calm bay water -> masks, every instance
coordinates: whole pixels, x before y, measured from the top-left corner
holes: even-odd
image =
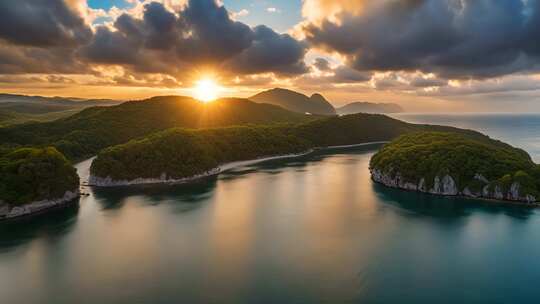
[[[102,190],[86,189],[90,196],[81,198],[78,205],[40,217],[19,222],[0,224],[0,303],[369,303],[537,303],[540,291],[537,285],[540,280],[540,210],[491,204],[478,201],[436,197],[384,188],[371,182],[368,170],[369,160],[377,145],[359,149],[335,151],[239,168],[216,177],[188,185],[140,187]],[[540,159],[540,116],[441,116],[409,115],[398,117],[409,121],[445,124],[473,128],[526,149],[536,160]]]

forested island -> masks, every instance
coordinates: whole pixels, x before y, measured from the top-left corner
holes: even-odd
[[[102,149],[174,127],[184,127],[193,129],[235,125],[256,124],[291,123],[307,121],[317,119],[317,116],[294,113],[277,106],[266,104],[258,104],[245,99],[235,98],[224,98],[206,105],[190,97],[174,96],[161,96],[139,101],[131,101],[119,105],[90,107],[68,117],[48,122],[32,122],[0,127],[0,214],[0,218],[7,218],[36,213],[60,205],[77,197],[79,192],[79,179],[72,163],[94,156]],[[45,106],[50,107],[51,103],[48,98],[40,104],[32,98],[32,107]],[[22,102],[18,102],[22,106],[27,106]]]
[[[76,171],[68,160],[53,147],[46,148],[22,148],[10,150],[4,148],[0,152],[0,219],[17,217],[34,213],[67,203],[77,197],[79,193],[79,178]]]
[[[457,195],[476,198],[483,198],[528,203],[536,203],[540,195],[540,167],[532,161],[530,156],[524,151],[504,143],[479,134],[444,132],[421,132],[403,135],[385,146],[371,158],[370,169],[373,180],[386,186],[434,194],[453,196]]]
[[[497,180],[501,184],[493,184],[492,196],[507,196],[506,186],[510,173],[511,181],[520,180],[520,190],[532,188],[531,181],[538,180],[534,165],[526,153],[499,142],[495,143],[479,133],[473,131],[441,126],[409,124],[380,114],[358,114],[339,116],[318,116],[292,112],[275,105],[256,103],[246,99],[228,98],[205,104],[189,97],[163,96],[106,107],[91,107],[69,117],[49,122],[36,122],[0,127],[0,218],[30,214],[63,204],[78,196],[79,180],[72,163],[97,155],[91,167],[92,183],[101,186],[127,185],[138,183],[177,182],[218,173],[225,163],[302,154],[318,148],[353,145],[374,142],[390,141],[403,134],[429,131],[457,133],[464,137],[495,147],[491,157],[498,157],[499,148],[511,151],[519,156],[519,165],[504,169],[505,174],[498,175],[476,170],[474,166],[465,165],[490,181]],[[534,191],[528,191],[522,198],[530,201],[538,197]],[[475,192],[477,188],[470,186],[466,189],[459,184],[458,190]],[[376,159],[388,159],[377,155],[373,164],[378,166]],[[441,175],[439,183],[449,180]],[[408,151],[400,146],[397,150]],[[456,183],[463,180],[455,178]]]
[[[297,124],[280,124],[269,126],[252,125],[246,126],[198,130],[172,129],[102,151],[92,163],[90,184],[101,186],[113,186],[146,183],[177,182],[214,174],[219,172],[219,166],[229,162],[249,160],[282,155],[301,154],[317,148],[350,145],[374,142],[388,141],[403,133],[426,130],[442,130],[476,134],[471,131],[439,126],[413,125],[381,115],[369,114],[357,114],[338,117],[324,118]]]

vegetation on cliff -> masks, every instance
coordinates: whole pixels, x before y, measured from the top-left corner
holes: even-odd
[[[310,146],[308,142],[288,132],[288,128],[284,126],[238,126],[215,129],[196,130],[172,129],[149,136],[141,140],[137,140],[107,149],[100,153],[91,166],[91,175],[103,177],[110,177],[114,180],[131,180],[139,178],[158,178],[163,174],[169,179],[178,179],[201,174],[215,168],[222,163],[257,158],[263,156],[302,152],[307,150]]]
[[[457,187],[457,192],[473,194],[480,196],[503,198],[512,197],[525,197],[529,195],[538,199],[540,187],[540,169],[525,151],[477,133],[473,134],[445,132],[420,132],[403,135],[384,147],[371,158],[371,169],[387,175],[391,178],[398,175],[402,182],[420,186],[424,180],[423,188],[426,192],[430,192],[437,177],[441,179],[445,176],[450,176]],[[509,194],[516,191],[520,193]]]
[[[226,162],[252,159],[269,156],[302,152],[311,148],[320,147],[346,145],[377,141],[388,141],[403,133],[427,129],[458,130],[454,128],[408,124],[382,115],[358,114],[340,117],[324,118],[298,124],[280,124],[271,126],[251,125],[247,126],[200,130],[172,129],[102,151],[94,161],[91,170],[92,175],[103,178],[109,177],[113,180],[132,180],[140,178],[160,178],[164,173],[167,179],[177,179],[201,174]]]
[[[19,205],[42,200],[47,200],[61,198],[68,191],[77,191],[79,184],[79,178],[76,171],[67,159],[53,147],[46,148],[22,148],[9,151],[0,149],[0,201],[14,205]]]

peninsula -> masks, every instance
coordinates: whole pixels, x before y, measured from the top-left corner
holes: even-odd
[[[450,131],[477,134],[476,132],[448,127],[410,124],[383,115],[371,114],[356,114],[347,116],[323,118],[297,124],[252,125],[196,130],[182,129],[178,128],[156,133],[149,136],[107,149],[98,154],[91,167],[90,184],[97,186],[115,186],[147,183],[182,182],[218,173],[220,172],[220,166],[230,162],[253,160],[262,158],[297,155],[306,153],[313,149],[336,146],[345,146],[366,143],[388,141],[404,133],[429,130]]]

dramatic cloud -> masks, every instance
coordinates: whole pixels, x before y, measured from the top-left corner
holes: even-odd
[[[120,87],[145,87],[159,93],[161,89],[174,90],[180,87],[190,87],[197,78],[212,75],[224,85],[243,90],[254,90],[268,86],[283,86],[304,90],[355,93],[391,94],[444,97],[487,94],[518,93],[533,95],[540,89],[540,0],[302,0],[303,20],[287,33],[278,33],[266,25],[248,24],[236,20],[246,15],[265,12],[282,13],[280,18],[289,18],[285,11],[270,9],[273,4],[266,3],[256,11],[240,10],[232,13],[218,0],[130,0],[125,8],[90,9],[86,0],[0,0],[0,87],[33,87],[81,85]]]
[[[231,19],[226,9],[212,0],[191,0],[184,9],[176,13],[169,11],[163,4],[154,2],[145,6],[142,19],[138,19],[126,14],[121,15],[114,23],[114,31],[104,26],[98,28],[92,42],[81,51],[91,61],[97,63],[128,65],[136,66],[139,71],[152,69],[143,65],[155,66],[155,60],[163,60],[169,64],[174,64],[184,68],[189,65],[209,65],[226,68],[229,72],[248,74],[271,72],[290,74],[301,73],[306,70],[302,60],[306,51],[306,45],[285,34],[278,34],[268,27],[262,26],[251,28],[245,24]],[[161,56],[155,52],[159,52],[167,56]]]
[[[41,73],[45,74],[50,73],[74,74],[79,73],[88,73],[89,69],[87,65],[79,61],[75,57],[74,50],[69,48],[60,48],[48,49],[9,45],[2,45],[0,42],[0,74],[12,74]]]
[[[536,76],[532,77],[521,75],[509,75],[511,76],[506,76],[499,79],[493,79],[481,81],[472,80],[457,82],[447,86],[441,87],[435,91],[419,92],[424,95],[451,96],[456,96],[493,93],[515,92],[536,91],[540,90],[540,78]]]
[[[303,61],[304,56],[307,51],[307,45],[297,41],[287,34],[279,34],[267,27],[263,25],[255,27],[253,34],[253,40],[251,46],[238,55],[231,59],[227,64],[234,72],[253,74],[271,71],[284,74],[301,74],[307,72],[307,68]]]
[[[84,43],[91,37],[92,33],[89,27],[85,24],[83,19],[62,0],[19,0],[15,1],[0,1],[0,39],[4,39],[11,43],[30,46],[39,46],[43,47],[72,45]]]
[[[66,2],[59,0],[23,0],[16,2],[4,1],[0,2],[0,73],[55,73],[62,74],[79,72],[84,74],[101,66],[120,66],[133,77],[142,79],[144,73],[169,75],[178,80],[190,77],[193,71],[203,68],[217,70],[221,74],[237,74],[244,75],[264,73],[291,75],[304,73],[308,70],[303,61],[308,45],[285,34],[279,34],[265,26],[252,27],[232,19],[225,7],[214,0],[190,0],[180,5],[167,5],[171,1],[137,3],[132,9],[121,12],[114,10],[115,17],[105,24],[93,25],[86,24],[84,14],[96,13],[85,6],[78,8],[80,2],[73,0]],[[100,11],[99,16],[106,16],[104,11]]]
[[[335,1],[307,0],[304,7],[328,6],[334,10],[325,18],[315,12],[313,19],[306,21],[302,29],[308,40],[314,45],[344,55],[349,65],[357,70],[390,71],[414,71],[419,70],[449,78],[490,78],[517,72],[525,72],[536,69],[540,61],[538,57],[540,48],[537,42],[540,38],[539,21],[540,7],[539,0],[514,1],[466,0],[416,0],[398,1],[392,0],[370,1],[355,1],[341,0]],[[348,9],[339,10],[340,5]]]
[[[95,63],[112,64],[134,64],[138,59],[138,50],[139,46],[137,41],[130,39],[120,31],[113,32],[103,26],[98,27],[92,43],[81,50],[81,52],[86,58]]]
[[[363,72],[352,69],[346,66],[340,66],[332,70],[334,71],[334,76],[333,81],[339,83],[347,83],[364,82],[370,80],[372,76],[370,72]]]
[[[316,58],[314,63],[313,64],[318,70],[323,72],[331,70],[330,64],[329,61],[324,58]]]

